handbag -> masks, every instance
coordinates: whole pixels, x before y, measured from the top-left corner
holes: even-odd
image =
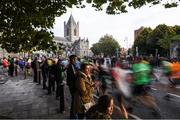
[[[94,102],[88,102],[90,103],[83,104],[85,109],[85,113],[86,112],[94,105]]]
[[[83,98],[80,99],[82,106],[83,104],[85,114],[93,105],[95,105],[94,99],[93,101],[91,98],[91,101],[87,103],[84,103],[82,99]]]

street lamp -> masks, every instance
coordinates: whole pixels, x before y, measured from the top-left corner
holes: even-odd
[[[118,59],[118,55],[119,51],[118,53],[119,49],[120,48],[116,48],[116,55]]]
[[[136,47],[136,56],[139,56],[138,49],[138,47]]]
[[[156,58],[158,55],[158,49],[156,49]]]

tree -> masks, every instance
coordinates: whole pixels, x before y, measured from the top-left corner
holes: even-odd
[[[96,55],[100,55],[101,51],[99,46],[101,45],[98,43],[94,43],[96,44],[93,44],[91,48],[92,52]]]
[[[96,10],[102,10],[104,5],[106,4],[108,6],[104,9],[106,9],[106,13],[111,14],[115,14],[127,12],[127,7],[133,7],[134,9],[139,8],[147,4],[151,5],[160,4],[162,3],[162,0],[130,0],[132,1],[124,0],[85,0],[87,1],[81,0],[1,0],[0,3],[0,33],[2,34],[0,38],[0,43],[1,47],[5,49],[9,52],[14,52],[27,51],[33,49],[40,49],[42,48],[41,43],[43,43],[44,44],[43,49],[48,49],[49,44],[52,43],[53,35],[50,29],[53,28],[53,25],[55,21],[55,17],[61,16],[62,14],[66,13],[67,9],[67,8],[71,8],[74,6],[81,8],[85,7],[84,3],[88,3],[92,5]],[[179,1],[174,0],[170,3],[168,2],[164,4],[165,8],[175,7],[177,6]],[[41,42],[37,42],[36,36],[40,36],[39,35],[37,35],[42,33],[43,30],[44,36],[48,35],[48,39],[41,39]],[[49,45],[53,47],[53,44]],[[29,44],[27,45],[24,44]],[[41,47],[38,46],[40,45]]]
[[[175,29],[176,35],[180,35],[180,26],[179,25],[175,25],[173,28]]]
[[[16,1],[8,0],[1,0],[0,5],[0,31],[2,34],[0,38],[0,43],[2,48],[5,48],[8,52],[12,52],[28,51],[32,49],[37,49],[35,50],[44,49],[49,49],[50,45],[54,49],[54,45],[52,41],[53,37],[53,33],[48,30],[53,27],[53,24],[55,20],[55,16],[59,16],[66,12],[64,10],[67,3],[66,2],[62,2],[58,0],[27,0],[14,0]],[[62,9],[59,11],[57,10]]]
[[[138,48],[139,52],[138,50],[139,54],[140,55],[147,55],[148,53],[148,48],[149,48],[147,44],[147,42],[149,38],[149,36],[152,31],[152,29],[150,28],[144,28],[141,32],[139,36],[138,36],[134,42],[133,50],[134,52],[133,53],[135,54],[135,50],[137,46]]]
[[[119,44],[113,37],[114,36],[108,35],[104,35],[106,36],[101,37],[98,43],[94,44],[93,45],[91,49],[93,53],[97,55],[101,53],[102,53],[106,56],[114,56],[118,53],[116,53],[117,48],[120,49],[120,45]]]
[[[158,49],[159,53],[164,56],[168,56],[167,55],[169,52],[169,46],[171,42],[170,38],[175,35],[176,35],[175,30],[174,31],[173,27],[168,26],[164,24],[160,24],[162,25],[159,25],[154,29],[150,35],[150,37],[148,41],[147,41],[149,46],[150,46],[151,49],[150,52],[155,55],[156,53],[156,49]]]
[[[166,1],[166,3],[161,0],[130,0],[132,1],[126,0],[86,0],[86,2],[92,4],[92,7],[95,7],[97,11],[98,10],[102,10],[104,6],[102,5],[107,4],[106,11],[106,13],[111,14],[116,14],[129,12],[127,10],[128,7],[133,7],[135,9],[140,8],[145,5],[149,4],[150,7],[154,5],[160,4],[164,6],[166,8],[177,7],[179,2],[178,0]]]

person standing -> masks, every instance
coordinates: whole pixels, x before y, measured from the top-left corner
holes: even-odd
[[[55,89],[55,82],[57,77],[56,73],[57,75],[57,70],[56,61],[54,59],[50,59],[52,60],[52,65],[49,66],[49,73],[48,86],[48,94],[51,94],[53,90],[54,93]]]
[[[3,72],[7,72],[8,71],[9,63],[6,57],[4,57],[2,61],[3,68]]]
[[[46,57],[44,55],[42,64],[41,68],[43,80],[43,89],[47,89],[47,84],[46,84],[48,77],[48,70],[49,72],[48,67],[48,61]]]
[[[67,77],[67,85],[68,85],[71,96],[71,104],[70,115],[70,119],[76,118],[75,117],[75,115],[73,111],[74,101],[74,93],[76,92],[75,83],[77,76],[76,78],[77,70],[75,66],[77,58],[77,57],[76,55],[72,55],[70,56],[69,57],[69,64],[66,71]]]
[[[14,58],[10,57],[9,57],[9,71],[8,72],[11,77],[13,77],[14,71]]]
[[[37,67],[37,75],[38,85],[42,84],[41,83],[41,70],[42,58],[40,57],[38,58]]]
[[[15,67],[14,70],[15,68],[15,76],[18,76],[18,64],[19,60],[17,56],[14,63]]]
[[[75,83],[77,90],[75,93],[74,98],[74,104],[73,109],[75,113],[76,114],[77,114],[78,119],[83,119],[85,118],[85,114],[86,112],[89,108],[86,107],[87,104],[90,104],[87,106],[92,106],[94,102],[93,97],[93,92],[95,85],[91,77],[91,68],[90,64],[84,63],[81,65],[81,69],[78,73],[78,77],[76,83]]]
[[[37,82],[37,63],[38,65],[37,57],[35,57],[31,64],[32,66],[33,71],[34,75],[34,79],[33,82]]]
[[[56,98],[57,100],[60,96],[60,113],[63,113],[65,108],[64,97],[64,85],[65,85],[64,81],[64,77],[65,75],[64,74],[65,68],[63,64],[62,65],[62,61],[60,58],[57,63],[57,77],[56,81],[57,85],[56,92]]]

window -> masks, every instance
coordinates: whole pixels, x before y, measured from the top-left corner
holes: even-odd
[[[74,35],[75,37],[77,33],[75,32],[77,32],[75,28],[74,31]]]

